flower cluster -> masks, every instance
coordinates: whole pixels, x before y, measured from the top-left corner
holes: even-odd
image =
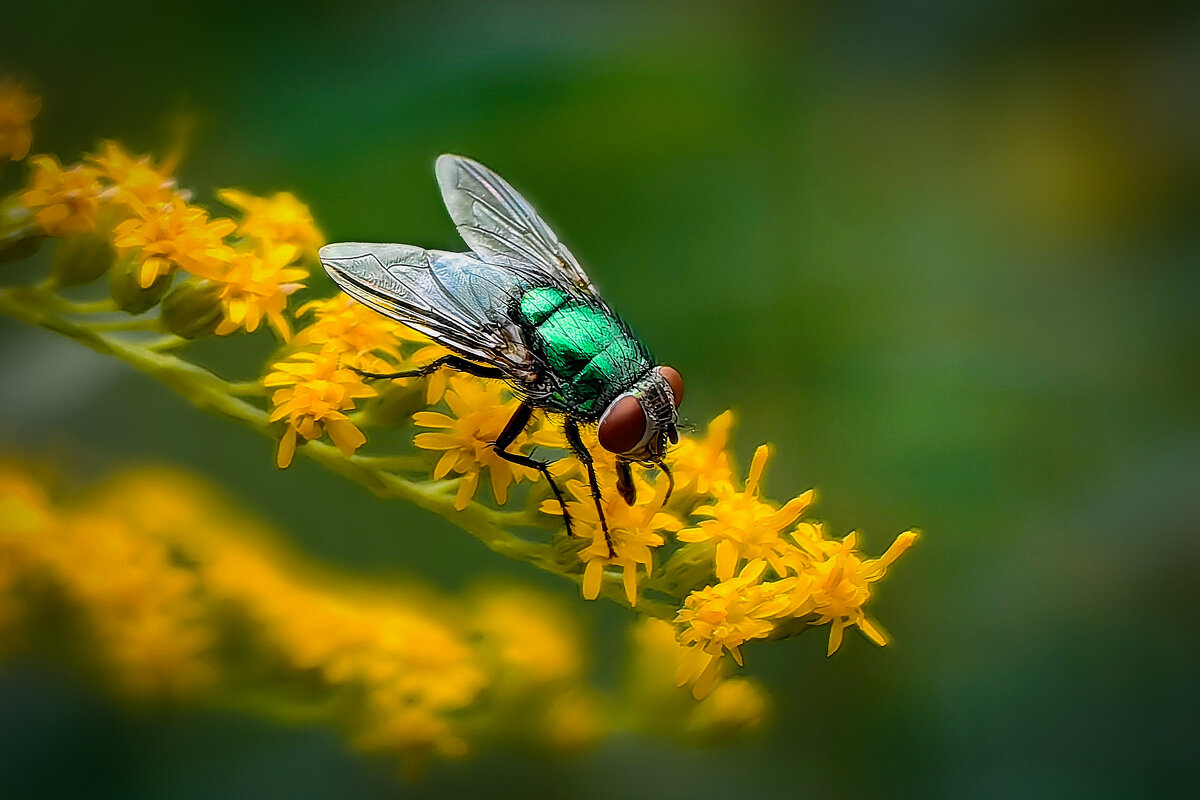
[[[879,559],[860,553],[857,534],[831,538],[820,523],[804,518],[815,498],[811,489],[780,503],[764,496],[761,483],[771,449],[759,446],[742,481],[730,447],[731,411],[714,418],[703,435],[685,436],[665,457],[668,473],[622,463],[598,445],[594,427],[581,432],[593,462],[599,491],[593,491],[588,471],[566,446],[561,420],[540,412],[507,448],[524,462],[502,459],[495,446],[521,406],[519,391],[504,383],[428,367],[449,351],[342,294],[289,308],[322,239],[307,208],[288,192],[261,199],[230,188],[218,195],[241,219],[213,218],[170,178],[171,168],[107,142],[80,163],[63,167],[53,156],[34,156],[31,181],[15,200],[23,214],[0,214],[0,259],[45,236],[58,237],[53,280],[17,296],[0,291],[0,309],[124,359],[194,398],[198,404],[253,426],[277,439],[276,464],[283,469],[302,451],[384,495],[406,497],[459,522],[489,547],[574,579],[588,600],[605,595],[665,621],[677,638],[669,673],[697,697],[737,698],[744,689],[724,689],[732,662],[743,664],[743,645],[828,625],[828,653],[837,651],[849,626],[881,646],[888,637],[866,612],[874,584],[918,536],[902,533]],[[247,589],[275,585],[272,597],[313,609],[303,620],[245,594],[236,602],[298,665],[319,663],[327,681],[354,679],[376,698],[405,698],[408,717],[379,713],[361,735],[380,746],[414,736],[446,755],[461,750],[462,738],[445,719],[475,701],[482,680],[461,635],[408,615],[412,602],[361,598],[344,605],[254,570],[274,569],[260,558],[225,548],[220,570],[205,584],[232,598],[239,590],[223,577],[236,574]],[[171,352],[194,337],[271,327],[283,344],[258,375],[235,385]],[[86,282],[109,270],[113,302],[101,312],[140,314],[161,303],[159,319],[81,321],[97,304],[74,304],[51,289]],[[555,714],[576,733],[586,730],[586,695],[576,692],[556,697]],[[15,154],[13,120],[22,119],[13,91],[0,84],[0,138]],[[430,678],[418,696],[389,682],[397,664],[409,675],[426,669]],[[494,621],[512,611],[491,606],[475,635],[497,644]],[[147,345],[116,334],[147,329],[175,334]],[[513,650],[498,643],[497,662],[519,661]],[[180,604],[194,593],[186,581],[176,586]],[[406,643],[423,637],[437,644],[411,651]],[[549,472],[563,501],[539,472]],[[312,625],[338,633],[316,637]],[[627,503],[617,485],[637,496]],[[153,547],[136,557],[155,559]],[[490,484],[490,500],[478,490]]]
[[[681,656],[677,643],[635,639],[634,658],[643,674],[633,696],[643,699],[649,685],[658,702],[673,705],[672,717],[598,695],[584,681],[588,664],[576,620],[551,598],[530,589],[492,583],[454,599],[414,585],[381,585],[321,570],[285,550],[270,532],[192,476],[160,468],[121,473],[74,502],[55,501],[26,465],[0,463],[0,633],[4,642],[48,647],[98,665],[116,687],[143,700],[196,697],[237,704],[240,697],[257,697],[259,711],[293,716],[300,703],[308,704],[310,721],[340,723],[361,750],[398,756],[411,771],[431,756],[459,757],[493,736],[566,750],[592,743],[620,718],[667,735],[705,739],[732,728],[749,729],[762,720],[745,720],[745,710],[686,702],[662,680]],[[80,624],[56,628],[68,641],[49,640],[40,613],[65,607]],[[760,692],[752,697],[760,709],[766,701]]]
[[[283,469],[291,464],[298,441],[314,441],[326,434],[346,456],[355,452],[367,439],[347,414],[361,399],[377,397],[379,393],[361,373],[390,373],[422,364],[446,352],[415,332],[389,320],[340,294],[327,300],[314,301],[298,309],[297,318],[308,317],[309,323],[299,330],[292,347],[270,365],[262,385],[275,390],[271,396],[271,421],[285,423],[276,462]],[[393,384],[408,384],[411,379],[395,379]]]
[[[118,308],[138,315],[163,302],[161,321],[164,330],[187,338],[257,330],[265,320],[285,342],[291,335],[290,322],[286,312],[289,297],[303,286],[321,238],[306,208],[288,192],[261,199],[233,189],[220,192],[225,201],[245,212],[242,220],[211,216],[208,210],[192,202],[191,193],[178,188],[169,165],[156,164],[149,155],[132,156],[117,142],[107,141],[77,164],[65,166],[51,154],[31,157],[32,172],[27,188],[17,196],[44,235],[67,239],[56,269],[59,284],[87,283],[107,269],[112,272],[112,294]],[[97,269],[96,260],[105,256],[94,247],[69,246],[80,236],[91,236],[114,254]],[[5,108],[14,104],[0,85],[0,148],[5,140]],[[180,281],[173,281],[177,272],[185,273]]]

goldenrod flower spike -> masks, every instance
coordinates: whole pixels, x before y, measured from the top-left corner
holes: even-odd
[[[301,445],[312,460],[387,497],[405,499],[451,520],[497,552],[574,580],[589,601],[603,595],[666,621],[679,636],[666,670],[700,697],[715,691],[747,643],[790,636],[815,625],[829,625],[828,652],[835,653],[852,625],[877,644],[887,644],[887,634],[866,612],[872,586],[916,539],[916,532],[902,533],[881,557],[871,560],[858,551],[858,537],[829,538],[821,524],[801,518],[815,499],[812,489],[779,504],[761,491],[770,447],[757,448],[740,489],[734,478],[728,445],[733,413],[719,414],[702,436],[685,436],[667,458],[677,485],[668,502],[666,479],[650,482],[636,464],[628,474],[606,448],[591,447],[609,537],[605,537],[586,473],[551,420],[519,435],[511,450],[553,449],[565,454],[549,468],[561,482],[575,538],[567,537],[549,488],[532,469],[497,457],[494,446],[519,401],[505,385],[448,371],[372,383],[356,370],[383,375],[424,367],[449,351],[342,295],[294,307],[291,298],[308,278],[305,257],[322,239],[305,205],[287,192],[263,198],[229,188],[220,197],[242,212],[240,220],[213,218],[153,159],[106,141],[84,163],[62,166],[52,155],[34,157],[29,187],[0,203],[0,259],[24,258],[47,236],[58,237],[54,274],[38,286],[0,288],[0,311],[122,360],[180,392],[198,406],[240,422],[277,441],[276,465],[287,468]],[[224,546],[205,585],[238,597],[297,667],[318,669],[330,683],[359,682],[371,706],[356,734],[372,746],[459,754],[467,741],[446,714],[469,706],[482,685],[459,633],[405,605],[306,591],[279,575],[261,556]],[[270,328],[283,346],[253,378],[231,382],[190,361],[182,349],[193,338],[255,331]],[[163,665],[207,645],[152,618],[117,638]],[[554,701],[562,742],[588,739],[589,695],[577,688]],[[475,631],[493,642],[497,661],[515,662],[498,628],[520,625],[512,603],[490,605]],[[0,82],[0,157],[20,151],[26,113],[3,117],[15,94]],[[565,664],[564,645],[530,631],[523,646]],[[71,299],[57,290],[71,284],[81,293],[107,270],[109,298]],[[86,519],[95,540],[125,541],[106,515]],[[396,670],[402,662],[407,677],[420,673],[420,702],[409,704]],[[713,718],[741,725],[721,704],[744,690],[731,688],[711,704]],[[487,479],[494,502],[477,498],[479,484]],[[373,435],[383,425],[400,429],[386,438]],[[592,445],[596,430],[584,428],[583,443]],[[238,575],[238,586],[221,583],[225,574]],[[310,614],[302,620],[292,610],[300,605]],[[172,641],[153,654],[152,641]]]

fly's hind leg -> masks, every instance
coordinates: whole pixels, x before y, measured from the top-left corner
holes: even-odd
[[[578,424],[575,420],[567,418],[564,428],[568,444],[575,455],[585,466],[588,474],[590,488],[607,546],[609,559],[615,557],[615,552],[602,505],[602,499],[592,456],[584,444],[580,435]]]
[[[419,368],[391,373],[376,373],[364,371],[354,367],[349,367],[352,371],[366,379],[393,379],[424,376],[432,374],[443,366],[481,378],[505,378],[504,372],[498,368],[477,364],[461,357],[454,355],[445,355]]]
[[[509,462],[537,470],[549,484],[561,508],[568,535],[572,535],[572,522],[563,495],[550,473],[547,462],[539,461],[530,457],[506,450],[526,427],[531,419],[533,407],[523,402],[506,424],[499,437],[492,445],[498,456]]]

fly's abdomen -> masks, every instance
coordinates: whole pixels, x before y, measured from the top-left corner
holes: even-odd
[[[536,288],[525,293],[519,303],[520,314],[538,332],[543,356],[559,380],[560,388],[549,399],[563,411],[587,418],[597,416],[612,398],[631,385],[651,366],[645,348],[622,323],[604,310],[577,300],[556,288]]]

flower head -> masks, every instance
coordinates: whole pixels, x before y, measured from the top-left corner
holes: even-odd
[[[785,568],[803,580],[803,592],[793,590],[791,607],[786,611],[789,616],[816,615],[813,625],[831,624],[828,651],[830,656],[840,647],[845,628],[856,625],[870,639],[879,645],[887,644],[887,635],[863,612],[863,607],[870,597],[870,584],[882,578],[888,567],[916,541],[918,533],[910,531],[900,534],[884,554],[876,559],[866,559],[857,550],[857,534],[852,532],[841,541],[825,539],[820,525],[802,523],[791,535],[798,545],[782,558]],[[784,579],[780,585],[794,579]]]
[[[502,504],[507,501],[509,485],[524,480],[534,480],[538,475],[533,469],[504,460],[497,454],[493,445],[519,405],[519,401],[506,396],[506,390],[502,384],[466,376],[456,375],[449,378],[449,386],[444,399],[452,415],[429,411],[419,411],[412,417],[417,425],[437,430],[416,434],[414,442],[418,448],[443,452],[433,471],[433,478],[442,479],[452,471],[463,476],[455,501],[456,509],[464,509],[474,496],[483,470],[487,467],[495,501]],[[520,450],[528,440],[527,434],[521,433],[510,447],[510,451]]]
[[[50,236],[63,236],[92,230],[95,226],[102,188],[95,168],[78,164],[65,169],[53,155],[38,155],[30,161],[34,169],[29,188],[21,196],[21,201],[34,212],[36,221]]]
[[[156,167],[149,156],[132,157],[117,141],[107,140],[101,144],[100,151],[87,158],[111,184],[114,198],[119,202],[136,207],[150,207],[176,201],[179,193],[174,180],[162,167]]]
[[[711,542],[716,544],[716,575],[719,580],[728,580],[734,575],[740,562],[752,559],[765,559],[773,563],[785,543],[779,534],[795,520],[812,501],[813,494],[811,490],[793,499],[780,508],[759,498],[759,482],[769,455],[769,449],[764,445],[756,450],[744,491],[737,491],[727,484],[716,484],[714,503],[695,508],[693,514],[710,518],[678,534],[678,540],[691,543]]]
[[[316,251],[324,242],[323,236],[316,227],[308,207],[289,192],[279,192],[268,198],[257,197],[236,189],[228,188],[220,191],[217,195],[225,204],[243,210],[243,218],[237,230],[242,234],[262,241],[293,245],[305,253],[315,256]]]
[[[776,628],[774,619],[783,604],[774,588],[760,583],[767,564],[762,560],[751,562],[737,575],[712,586],[692,592],[686,599],[676,618],[676,623],[681,626],[680,643],[692,648],[691,658],[681,664],[676,674],[678,684],[691,683],[697,696],[702,696],[710,690],[717,676],[717,660],[726,650],[742,665],[741,645],[748,641],[768,636]]]
[[[289,266],[296,257],[296,248],[290,245],[263,244],[263,252],[239,251],[208,276],[220,285],[220,298],[225,318],[216,329],[216,334],[225,335],[242,328],[251,332],[257,329],[264,317],[284,341],[290,338],[290,328],[283,314],[289,296],[304,285],[300,282],[309,276],[306,268]]]
[[[272,410],[270,421],[287,420],[287,428],[280,442],[277,457],[278,466],[285,469],[293,459],[298,437],[310,442],[327,432],[335,445],[346,455],[353,454],[367,439],[348,417],[346,411],[352,409],[358,399],[375,396],[375,391],[364,383],[359,375],[341,365],[336,354],[299,352],[273,365],[273,370],[262,380],[265,387],[281,387],[271,395]]]
[[[295,343],[299,346],[333,350],[341,354],[346,362],[357,366],[358,359],[367,355],[379,355],[399,358],[397,329],[404,327],[344,294],[339,294],[331,298],[310,302],[300,307],[296,313],[297,318],[311,313],[316,319],[297,332]]]
[[[710,422],[703,440],[684,436],[676,447],[668,453],[668,461],[676,479],[678,491],[683,492],[692,487],[697,494],[707,494],[718,486],[732,487],[732,471],[726,450],[734,417],[732,411],[725,411]]]
[[[41,109],[41,100],[29,93],[21,86],[8,79],[0,80],[0,159],[19,161],[25,158],[29,151],[32,141],[31,121],[37,116]]]
[[[665,543],[662,532],[679,530],[683,524],[672,514],[662,510],[668,486],[667,481],[661,480],[652,488],[639,476],[634,476],[634,483],[641,497],[652,496],[651,502],[629,506],[608,482],[601,483],[601,503],[608,526],[609,539],[605,539],[589,484],[582,480],[568,480],[567,491],[574,498],[566,503],[575,536],[589,540],[589,544],[578,554],[585,564],[583,587],[583,596],[590,601],[598,597],[605,568],[611,566],[621,567],[625,595],[631,605],[636,605],[638,567],[644,567],[647,577],[653,572],[653,551]],[[562,513],[557,500],[543,502],[541,510],[547,513]]]
[[[118,225],[114,232],[114,245],[122,254],[135,254],[138,260],[137,281],[142,288],[149,288],[159,277],[169,274],[177,265],[202,277],[216,276],[226,262],[232,259],[234,251],[222,240],[235,229],[234,221],[226,219],[210,220],[206,210],[177,200],[158,206],[136,206],[137,214]]]

